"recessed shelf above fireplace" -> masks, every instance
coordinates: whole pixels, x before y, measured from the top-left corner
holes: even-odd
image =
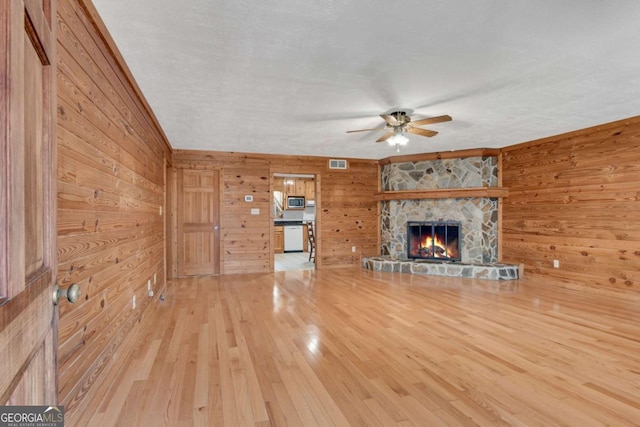
[[[473,188],[438,189],[430,190],[415,190],[393,191],[385,191],[374,194],[374,200],[380,201],[395,200],[426,199],[459,198],[476,198],[480,197],[493,198],[499,198],[508,197],[509,193],[509,189],[505,187],[477,187]]]

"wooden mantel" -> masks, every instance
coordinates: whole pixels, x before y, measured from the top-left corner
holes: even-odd
[[[474,188],[436,189],[432,190],[415,190],[393,191],[386,191],[374,194],[374,200],[379,201],[398,200],[421,199],[465,198],[497,198],[508,197],[509,193],[508,188],[502,187],[476,187]]]

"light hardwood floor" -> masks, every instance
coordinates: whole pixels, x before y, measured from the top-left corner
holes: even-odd
[[[68,418],[68,425],[89,426],[126,425],[324,426],[565,425],[573,426],[636,425],[640,422],[640,299],[555,288],[529,279],[506,283],[380,273],[351,268],[344,269],[184,279],[169,282],[166,302],[152,305],[135,333],[135,337],[125,344],[102,382]]]

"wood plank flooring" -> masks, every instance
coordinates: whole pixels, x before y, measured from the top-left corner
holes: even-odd
[[[640,421],[640,297],[597,294],[553,287],[526,278],[514,283],[404,275],[351,268],[343,269],[183,279],[169,282],[165,302],[154,302],[99,384],[67,419],[68,426],[132,426],[443,426],[548,425],[613,426],[637,425]]]

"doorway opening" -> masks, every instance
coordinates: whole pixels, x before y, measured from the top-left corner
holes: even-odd
[[[274,233],[273,237],[274,271],[315,270],[315,232],[317,228],[316,223],[316,188],[317,180],[315,175],[306,174],[274,173],[273,202]]]

